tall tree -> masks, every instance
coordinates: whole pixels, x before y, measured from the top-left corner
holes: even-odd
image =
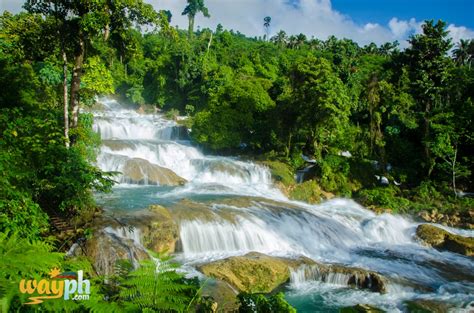
[[[448,37],[448,31],[446,31],[446,23],[440,20],[436,24],[431,20],[425,22],[422,27],[423,33],[411,37],[410,41],[411,47],[406,50],[414,97],[418,104],[418,112],[421,119],[419,125],[421,125],[421,139],[424,152],[424,161],[422,165],[425,170],[426,175],[430,176],[435,164],[435,159],[432,155],[431,146],[433,140],[432,127],[432,119],[436,110],[442,105],[447,80],[449,76],[448,72],[450,64],[450,60],[447,55],[452,46],[451,41]]]
[[[182,15],[187,15],[189,23],[188,28],[188,32],[189,38],[191,38],[194,32],[194,27],[195,17],[197,13],[201,12],[204,16],[209,18],[210,16],[208,9],[204,4],[204,0],[187,0],[188,5],[187,5],[182,13]]]
[[[271,41],[280,46],[281,47],[282,47],[286,46],[288,38],[286,32],[282,30],[280,30],[276,35],[271,38]]]
[[[456,44],[456,48],[453,52],[455,61],[458,65],[468,65],[470,69],[470,67],[472,62],[474,62],[474,50],[473,52],[474,44],[474,40],[469,40],[461,39],[459,43]]]
[[[270,16],[266,16],[264,19],[264,24],[263,24],[265,28],[266,36],[266,40],[270,39],[269,38],[269,30],[271,22],[271,18]]]
[[[135,22],[142,24],[153,23],[156,18],[156,14],[151,5],[145,3],[141,0],[128,0],[117,3],[106,0],[93,1],[89,0],[27,0],[24,6],[27,11],[43,15],[47,17],[52,16],[58,20],[59,38],[62,47],[61,52],[64,65],[64,77],[67,73],[67,58],[66,51],[72,51],[73,66],[72,77],[68,96],[66,87],[64,87],[64,117],[67,122],[69,109],[71,112],[71,119],[69,124],[70,128],[77,128],[79,120],[79,114],[81,79],[83,72],[83,65],[87,57],[86,50],[92,38],[104,30],[106,33],[111,31],[110,27],[114,27],[118,31],[125,29]],[[67,98],[69,98],[69,108],[67,108]],[[68,82],[64,78],[64,85]],[[66,124],[65,129],[65,137],[67,128]]]

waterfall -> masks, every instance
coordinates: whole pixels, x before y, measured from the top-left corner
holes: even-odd
[[[373,303],[389,303],[388,310],[397,310],[402,300],[422,295],[429,298],[444,297],[462,301],[474,301],[458,290],[474,288],[474,266],[471,259],[448,252],[441,252],[422,245],[413,237],[418,224],[405,216],[387,214],[377,215],[349,199],[335,199],[316,205],[288,200],[272,183],[271,173],[268,168],[238,158],[207,155],[188,137],[186,128],[160,114],[141,114],[113,100],[103,98],[104,110],[94,112],[94,130],[99,133],[103,141],[96,163],[103,171],[122,172],[115,179],[119,182],[111,195],[96,196],[98,201],[104,208],[127,210],[143,209],[151,204],[160,204],[168,208],[179,225],[180,233],[180,252],[177,256],[188,268],[199,262],[216,260],[253,251],[290,258],[304,256],[320,263],[341,264],[348,267],[361,268],[380,273],[396,281],[408,281],[434,293],[389,283],[387,296],[376,296],[352,290],[341,294],[333,290],[347,287],[352,276],[344,272],[326,270],[310,265],[292,269],[290,275],[291,288],[297,296],[310,292],[323,295],[326,301],[344,305],[350,304],[362,297]],[[126,228],[108,228],[104,230],[115,237],[131,241],[141,247],[139,231]],[[474,230],[450,230],[469,236],[474,236]],[[309,168],[299,174],[300,179]],[[464,283],[455,285],[461,279]]]

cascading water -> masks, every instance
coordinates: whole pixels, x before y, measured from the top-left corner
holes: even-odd
[[[406,218],[389,214],[377,215],[349,199],[337,199],[317,205],[289,201],[273,186],[269,170],[259,165],[234,158],[206,155],[190,141],[184,128],[158,114],[140,114],[133,110],[125,108],[114,100],[102,99],[105,110],[95,112],[94,129],[101,135],[103,143],[97,162],[99,167],[105,171],[123,172],[116,178],[119,182],[111,195],[98,196],[99,203],[111,210],[130,210],[141,209],[151,204],[160,204],[168,207],[179,222],[182,252],[177,255],[178,259],[190,266],[197,263],[255,251],[271,255],[290,257],[304,256],[320,262],[334,263],[376,271],[395,281],[410,282],[406,284],[391,283],[386,295],[345,288],[347,275],[334,273],[322,276],[313,268],[303,268],[292,271],[287,297],[301,312],[336,311],[338,307],[360,303],[370,303],[391,311],[399,310],[403,301],[410,299],[443,299],[461,308],[474,299],[474,267],[472,259],[447,252],[442,252],[420,245],[413,237],[417,224]],[[138,234],[109,229],[118,235],[139,241]],[[177,184],[168,183],[178,178],[185,182]],[[166,175],[168,181],[156,176],[151,184],[152,176]],[[474,231],[464,231],[463,235],[474,236]]]

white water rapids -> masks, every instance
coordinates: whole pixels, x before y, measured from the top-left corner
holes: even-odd
[[[272,255],[291,257],[305,256],[321,262],[337,263],[379,272],[393,281],[386,295],[342,287],[347,278],[336,273],[323,283],[309,277],[300,271],[293,271],[287,296],[302,312],[333,311],[342,306],[369,303],[391,311],[401,310],[404,299],[439,299],[450,302],[460,310],[474,300],[474,266],[472,259],[448,252],[442,252],[420,245],[413,236],[418,224],[408,218],[389,214],[377,215],[349,199],[335,199],[316,206],[290,201],[273,185],[269,170],[263,166],[235,158],[206,155],[188,139],[184,128],[158,114],[140,114],[131,109],[126,109],[114,100],[100,99],[106,109],[94,112],[94,129],[104,141],[96,163],[102,170],[122,172],[130,159],[145,160],[153,166],[169,169],[187,181],[184,185],[172,186],[146,185],[147,179],[138,184],[120,174],[116,179],[120,182],[111,195],[98,196],[98,200],[105,208],[127,210],[141,209],[151,204],[161,204],[175,212],[179,223],[182,252],[176,256],[189,267],[198,262],[256,251]],[[474,236],[474,231],[463,231],[463,235]]]

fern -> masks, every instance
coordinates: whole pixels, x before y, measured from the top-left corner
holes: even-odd
[[[141,262],[141,267],[136,270],[129,273],[125,278],[120,294],[120,298],[124,304],[127,310],[154,310],[170,312],[185,312],[196,297],[199,286],[199,281],[184,278],[183,274],[177,272],[178,265],[170,261],[170,259],[155,259]]]
[[[5,233],[0,233],[0,302],[1,304],[0,311],[7,312],[13,299],[20,296],[18,292],[18,284],[22,278],[37,277],[46,273],[53,267],[59,265],[64,254],[51,252],[53,246],[41,241],[31,241],[21,237],[15,233],[11,234],[7,232]]]

